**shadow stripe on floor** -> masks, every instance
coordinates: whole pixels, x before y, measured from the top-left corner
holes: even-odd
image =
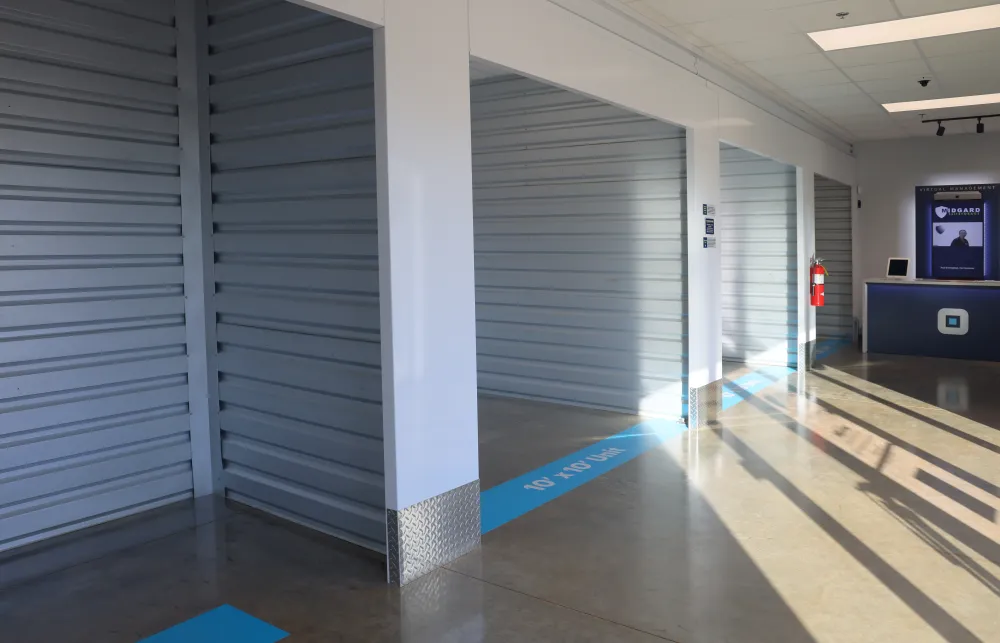
[[[668,439],[687,432],[687,426],[681,422],[666,420],[647,420],[578,451],[496,486],[481,493],[482,534],[485,534],[595,479],[658,446]],[[768,367],[751,373],[723,385],[722,411],[745,400],[737,391],[755,394],[795,371],[787,367]]]

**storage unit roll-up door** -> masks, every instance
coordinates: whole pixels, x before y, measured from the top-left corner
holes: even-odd
[[[727,360],[750,363],[795,366],[797,362],[797,307],[796,168],[724,144],[721,153],[721,217],[723,279],[723,357]]]
[[[817,334],[819,338],[851,338],[854,333],[851,210],[852,193],[851,188],[837,182],[817,176],[815,186],[816,238],[817,256],[823,259],[829,274],[826,278],[826,299],[825,306],[817,309]]]
[[[640,410],[680,416],[683,347],[684,247],[682,233],[685,181],[685,134],[681,129],[521,77],[474,84],[472,90],[479,388],[485,392],[633,412]]]
[[[372,31],[284,1],[250,3],[236,0],[210,3],[212,146],[221,416],[225,485],[231,498],[378,550],[384,548],[385,530],[382,433]]]
[[[0,191],[0,480],[0,551],[189,497],[192,487],[184,313],[174,12],[173,0],[77,3],[59,0],[4,0],[0,5]]]

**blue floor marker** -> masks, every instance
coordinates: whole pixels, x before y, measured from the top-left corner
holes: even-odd
[[[590,446],[481,493],[482,534],[485,534],[585,484],[660,445],[667,439],[684,433],[688,428],[680,422],[664,420],[648,420]],[[723,387],[722,409],[727,409],[743,401],[746,394],[754,394],[776,383],[775,381],[796,371],[788,367],[769,367],[744,376]]]
[[[145,639],[139,643],[275,643],[289,636],[289,634],[229,605],[224,605]]]
[[[747,394],[754,395],[792,373],[797,372],[793,368],[782,366],[775,366],[761,369],[739,378],[731,383],[723,384],[723,392],[722,409],[726,410],[745,400]]]

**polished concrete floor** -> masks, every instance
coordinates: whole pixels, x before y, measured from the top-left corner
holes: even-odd
[[[290,632],[289,643],[344,641],[676,641],[682,643],[839,643],[1000,642],[1000,365],[857,355],[850,347],[828,358],[806,377],[790,376],[725,412],[716,426],[667,440],[664,445],[485,535],[482,549],[400,590],[384,586],[383,561],[325,537],[249,511],[210,507],[175,507],[0,561],[0,641],[15,643],[133,642],[226,602]],[[485,398],[481,401],[482,484],[488,488],[629,427],[634,417],[522,401]],[[81,548],[101,557],[74,565]]]

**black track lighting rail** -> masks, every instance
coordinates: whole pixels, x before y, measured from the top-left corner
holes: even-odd
[[[1000,114],[990,114],[986,115],[982,115],[961,117],[943,118],[938,118],[920,121],[924,124],[939,123],[947,122],[993,118],[1000,118]]]

